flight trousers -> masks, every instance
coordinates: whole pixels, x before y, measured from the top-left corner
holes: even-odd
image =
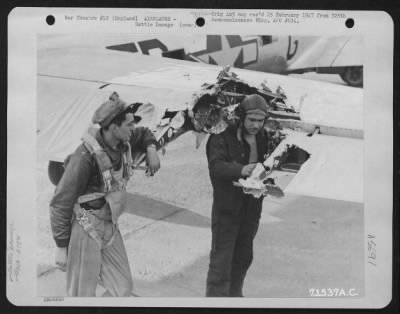
[[[243,286],[246,274],[253,260],[253,241],[258,229],[261,212],[261,208],[257,209],[244,207],[241,211],[239,215],[234,215],[224,211],[218,211],[213,209],[212,216],[212,246],[210,254],[210,260],[206,286],[206,297],[243,297]]]
[[[133,282],[128,259],[122,237],[117,226],[110,221],[100,219],[90,214],[90,222],[103,242],[103,247],[100,247],[98,242],[82,227],[75,218],[72,227],[68,251],[67,272],[67,295],[73,297],[92,297],[96,296],[96,289],[100,279],[103,283],[108,295],[115,297],[132,296]]]

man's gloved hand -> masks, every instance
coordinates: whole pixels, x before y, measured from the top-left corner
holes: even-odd
[[[255,163],[251,164],[250,164],[243,166],[241,173],[243,177],[247,177],[251,176],[251,175],[257,164]]]
[[[66,270],[67,262],[67,247],[58,247],[56,248],[55,259],[55,264],[61,268],[64,272]]]
[[[152,177],[160,168],[160,162],[158,154],[156,148],[154,144],[152,144],[147,147],[146,161],[148,168],[149,173]]]

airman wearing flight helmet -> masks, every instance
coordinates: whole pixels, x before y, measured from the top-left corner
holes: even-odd
[[[254,94],[246,97],[237,108],[237,113],[240,118],[240,124],[229,126],[223,133],[211,135],[207,144],[207,154],[210,178],[213,186],[212,223],[212,243],[207,281],[206,296],[211,297],[243,297],[243,286],[246,273],[253,260],[253,243],[259,224],[261,214],[263,197],[258,199],[248,194],[244,194],[243,189],[232,184],[233,181],[250,176],[257,162],[263,162],[267,149],[267,137],[264,127],[265,122],[268,117],[268,107],[266,101],[261,96]]]

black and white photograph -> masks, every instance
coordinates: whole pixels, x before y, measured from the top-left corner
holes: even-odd
[[[17,68],[11,67],[9,107],[18,101],[34,113],[22,134],[13,133],[14,119],[22,109],[9,110],[9,138],[29,140],[29,147],[11,146],[8,151],[9,170],[22,164],[33,175],[24,182],[8,182],[9,190],[30,189],[26,198],[11,193],[8,207],[7,236],[7,291],[14,304],[67,305],[172,306],[178,297],[184,306],[239,307],[380,307],[390,302],[391,244],[392,147],[383,142],[392,136],[391,67],[391,25],[383,13],[264,10],[148,10],[45,9],[38,9],[32,23],[22,8],[9,18],[10,30],[25,19],[33,26],[32,35],[17,30],[9,45],[15,52]],[[389,35],[380,37],[380,51],[374,51],[367,25],[376,23]],[[29,37],[29,49],[24,51],[20,45],[22,37]],[[20,291],[25,291],[29,297],[22,301]]]

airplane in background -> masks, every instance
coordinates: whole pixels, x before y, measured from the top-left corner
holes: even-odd
[[[260,35],[252,36],[230,35],[185,35],[175,36],[143,34],[115,34],[111,36],[106,34],[83,35],[88,47],[92,46],[112,50],[178,59],[223,66],[229,65],[233,67],[279,74],[299,74],[313,72],[324,74],[338,74],[344,82],[351,86],[363,87],[363,78],[362,41],[360,36],[282,36]],[[78,37],[74,34],[65,34],[58,37],[60,47],[66,45],[71,47],[75,44]],[[79,39],[79,46],[83,39]]]
[[[243,69],[224,67],[203,63],[198,63],[139,54],[128,54],[120,47],[106,46],[110,49],[100,49],[108,39],[100,40],[91,35],[89,40],[83,39],[80,34],[74,43],[70,35],[54,35],[38,38],[37,88],[38,120],[38,150],[49,163],[49,179],[56,184],[62,174],[62,162],[79,145],[81,136],[90,125],[91,118],[95,109],[115,91],[128,103],[136,107],[136,114],[142,117],[140,124],[148,126],[153,130],[161,148],[190,130],[197,135],[197,145],[207,134],[220,132],[235,119],[234,109],[246,95],[256,93],[265,98],[270,108],[271,116],[266,125],[271,141],[266,163],[272,165],[266,177],[262,177],[266,194],[279,195],[279,186],[274,180],[284,173],[295,173],[294,177],[284,192],[363,203],[363,90],[350,87]],[[144,155],[135,156],[135,164],[139,169]],[[242,184],[243,188],[251,194],[256,190]],[[243,63],[248,61],[241,48],[239,54],[243,54]],[[122,39],[113,35],[114,43]],[[212,58],[218,61],[218,54]]]
[[[229,35],[198,35],[187,37],[160,37],[140,39],[107,46],[106,48],[116,50],[149,55],[155,55],[177,59],[188,60],[217,65],[230,65],[234,67],[279,74],[300,74],[310,72],[325,74],[338,74],[347,85],[361,87],[363,82],[362,45],[361,38],[356,36],[273,36],[267,35],[251,36]]]

